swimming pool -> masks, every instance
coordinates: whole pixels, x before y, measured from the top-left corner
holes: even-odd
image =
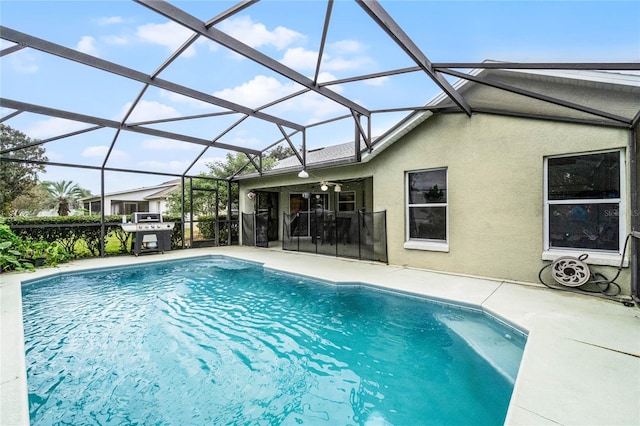
[[[259,265],[216,257],[66,275],[32,282],[23,287],[23,299],[30,413],[33,424],[73,423],[94,424],[342,424],[501,423],[506,412],[524,342],[524,335],[479,313],[355,285],[330,285],[324,282],[266,270]],[[514,355],[502,366],[490,356],[492,347]]]

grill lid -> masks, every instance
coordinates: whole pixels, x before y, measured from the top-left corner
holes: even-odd
[[[133,223],[152,223],[162,222],[162,216],[160,213],[144,212],[134,212],[133,215]]]

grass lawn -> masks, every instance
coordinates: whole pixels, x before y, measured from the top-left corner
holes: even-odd
[[[121,249],[121,242],[116,236],[111,233],[109,233],[106,238],[105,251],[106,255],[125,254]],[[94,255],[88,248],[84,240],[79,240],[76,244],[74,248],[75,255],[79,257],[93,257]],[[131,238],[127,242],[127,249],[126,253],[129,253],[131,248]]]

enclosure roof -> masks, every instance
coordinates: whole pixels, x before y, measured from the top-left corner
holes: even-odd
[[[163,56],[153,45],[143,45],[134,56],[123,57],[119,49],[97,51],[97,38],[85,36],[80,22],[62,12],[45,26],[33,27],[11,10],[20,2],[4,4],[0,31],[3,74],[1,122],[24,132],[33,140],[21,147],[0,150],[2,161],[25,162],[20,149],[41,144],[55,152],[74,145],[76,151],[94,153],[92,162],[75,156],[48,160],[46,166],[72,166],[100,171],[146,173],[165,176],[196,176],[199,163],[223,158],[226,153],[241,152],[246,158],[246,166],[228,178],[232,179],[251,163],[262,173],[260,157],[276,146],[291,147],[296,153],[277,167],[305,169],[311,163],[333,164],[359,161],[375,152],[377,145],[394,137],[434,113],[487,113],[577,121],[598,125],[631,128],[640,120],[637,109],[563,97],[548,82],[599,85],[603,92],[624,87],[635,96],[639,84],[637,52],[631,55],[636,62],[521,62],[515,61],[435,62],[428,58],[456,52],[445,45],[448,35],[427,30],[421,19],[445,5],[428,2],[401,3],[384,1],[326,2],[172,2],[149,0],[106,3],[113,22],[119,16],[123,33],[103,35],[104,46],[126,45],[127,18],[142,10],[147,24],[136,27],[138,41],[152,33],[173,50]],[[40,79],[13,78],[8,69],[31,54],[47,67]],[[178,170],[144,158],[161,149],[174,149]],[[73,12],[89,11],[100,2],[37,3],[38,9],[70,7]],[[77,30],[82,41],[75,46],[55,31],[62,26]],[[35,132],[28,119],[39,120],[47,116],[49,132]],[[344,58],[367,42],[371,56],[353,56],[351,63]],[[462,10],[456,9],[448,28],[454,31]],[[399,82],[409,82],[413,90],[398,94]],[[43,84],[37,95],[25,95],[29,86]],[[84,88],[83,95],[67,96],[71,89]],[[377,51],[384,52],[384,61],[374,56]],[[110,105],[110,115],[98,107]],[[408,6],[412,12],[409,19],[403,13]],[[440,91],[432,103],[423,102]],[[102,149],[91,151],[99,139]],[[60,120],[74,125],[57,127]],[[137,161],[126,162],[124,152]],[[315,26],[309,26],[307,18],[314,19]],[[249,82],[240,74],[254,76]],[[528,83],[518,84],[524,74]],[[402,17],[407,29],[395,17]],[[45,80],[54,74],[59,80]]]
[[[597,94],[602,91],[603,96],[613,98],[616,92],[624,93],[623,99],[616,99],[614,107],[609,106],[609,110],[616,109],[627,119],[631,120],[640,113],[640,75],[597,71],[568,71],[564,70],[530,71],[515,70],[507,72],[513,73],[522,86],[531,87],[532,81],[541,82],[542,86],[550,86],[545,90],[557,93],[561,90],[571,92],[581,88],[589,87]],[[440,93],[425,105],[434,108],[416,112],[401,121],[383,136],[374,139],[373,149],[362,151],[362,161],[368,161],[434,114],[431,112],[451,105],[446,93]],[[312,169],[348,163],[354,155],[352,142],[307,151],[306,157],[308,168]],[[492,96],[486,93],[473,96],[469,93],[477,83],[461,79],[452,85],[464,95],[471,105],[477,105],[477,97],[481,98],[485,105],[489,105],[492,110],[508,103],[506,91],[494,91]],[[524,116],[541,116],[548,111],[549,106],[545,104],[532,104],[532,100],[526,97],[520,99],[520,104],[511,100],[509,104],[511,114],[518,113]],[[277,162],[267,174],[276,174],[298,170],[300,163],[295,155]],[[582,114],[574,111],[559,111],[555,117],[551,115],[549,119],[570,120]],[[470,74],[478,76],[483,74],[489,81],[496,72],[504,74],[508,71],[476,70]],[[592,102],[601,106],[607,101],[596,97]],[[246,176],[247,178],[256,177],[256,174]]]

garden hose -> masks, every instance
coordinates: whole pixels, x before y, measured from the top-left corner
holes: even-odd
[[[619,276],[622,270],[627,249],[631,234],[625,238],[620,265],[617,267],[617,271],[614,277],[609,279],[601,273],[589,271],[590,275],[587,281],[579,285],[594,284],[598,290],[591,290],[581,289],[559,285],[549,284],[543,280],[542,275],[545,270],[553,266],[555,262],[549,264],[540,269],[538,276],[540,283],[551,289],[581,294],[593,295],[615,301],[621,302],[627,306],[633,306],[633,303],[626,301],[620,301],[617,297],[621,292],[621,287],[615,281]],[[576,259],[578,265],[588,257],[587,253],[582,255]]]

